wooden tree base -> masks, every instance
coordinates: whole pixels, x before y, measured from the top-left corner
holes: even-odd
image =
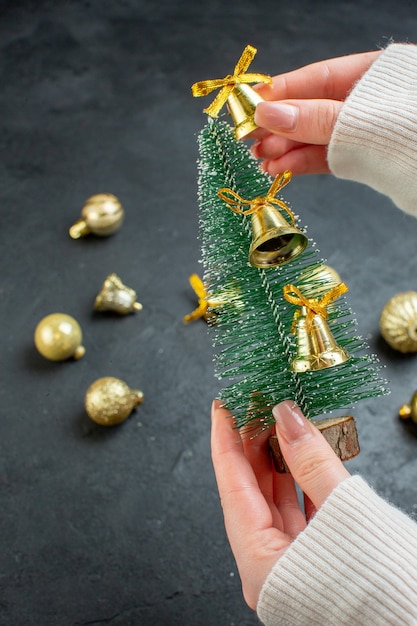
[[[358,455],[360,451],[356,426],[353,416],[343,416],[339,417],[320,420],[312,420],[312,423],[318,428],[339,458],[344,462]],[[278,473],[289,473],[289,469],[282,455],[276,435],[272,435],[269,439],[269,443],[271,455],[275,468]]]

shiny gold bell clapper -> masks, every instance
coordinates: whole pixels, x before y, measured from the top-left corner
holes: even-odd
[[[339,365],[345,362],[349,359],[349,355],[335,340],[329,328],[327,321],[319,314],[314,315],[313,319],[309,321],[307,315],[307,308],[302,306],[297,320],[296,333],[296,356],[292,361],[290,367],[292,371],[299,373],[310,371],[315,371]]]
[[[100,237],[105,237],[113,234],[121,227],[124,216],[124,210],[120,202],[114,195],[107,193],[102,193],[92,196],[87,200],[82,209],[80,218],[72,225],[69,231],[70,236],[74,239],[78,239],[91,233]]]
[[[77,321],[72,317],[66,314],[60,313],[54,313],[43,318],[38,324],[35,330],[34,339],[35,345],[39,353],[45,358],[52,361],[63,361],[72,358],[76,360],[80,359],[85,353],[85,349],[82,345],[82,331]]]
[[[142,403],[144,396],[143,392],[137,389],[132,389],[123,381],[114,377],[103,377],[93,382],[87,390],[84,403],[86,411],[90,418],[96,423],[103,426],[113,426],[124,422],[130,415],[136,406]]]
[[[381,334],[387,343],[394,349],[404,354],[417,352],[417,292],[413,291],[407,291],[394,296],[386,303],[381,312],[379,323]]]
[[[136,301],[137,295],[135,291],[123,284],[123,283],[117,274],[113,273],[108,275],[104,282],[101,290],[97,296],[94,303],[94,309],[97,311],[105,311],[114,312],[123,315],[142,310],[142,304]]]

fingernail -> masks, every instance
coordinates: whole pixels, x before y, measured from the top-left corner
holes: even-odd
[[[292,445],[300,441],[308,439],[312,437],[312,432],[308,420],[304,417],[299,408],[293,401],[287,400],[275,406],[272,411],[274,419],[275,419],[279,432],[288,443]]]
[[[219,400],[218,399],[214,399],[211,406],[211,417],[212,415],[212,418],[217,410],[218,409],[222,407],[222,402]]]
[[[254,116],[255,123],[259,126],[274,130],[289,131],[293,131],[296,129],[298,121],[298,107],[284,103],[264,101],[266,102],[261,102],[257,105]]]

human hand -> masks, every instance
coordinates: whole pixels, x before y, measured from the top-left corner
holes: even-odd
[[[262,160],[262,168],[272,176],[289,169],[294,175],[328,173],[327,148],[335,123],[345,100],[354,85],[369,68],[382,51],[373,51],[336,58],[311,64],[294,71],[275,76],[272,85],[262,84],[256,85],[255,90],[267,101],[257,104],[254,120],[260,128],[252,133],[251,138],[257,139],[251,149],[254,156]]]
[[[273,408],[279,445],[292,474],[278,474],[273,467],[268,450],[268,439],[275,430],[270,429],[253,438],[242,438],[234,426],[232,414],[223,407],[221,402],[214,400],[212,408],[212,458],[224,516],[226,531],[238,568],[245,600],[250,607],[255,610],[261,588],[273,566],[296,536],[304,530],[308,521],[336,486],[350,475],[319,431],[302,414],[298,407],[291,401],[285,401]],[[300,507],[296,490],[295,481],[305,494],[304,512]]]

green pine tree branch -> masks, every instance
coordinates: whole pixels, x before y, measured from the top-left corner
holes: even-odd
[[[324,415],[337,409],[350,408],[359,400],[387,393],[386,382],[380,375],[381,367],[376,356],[368,354],[368,345],[357,333],[356,322],[344,295],[328,306],[328,323],[335,339],[351,356],[348,361],[335,367],[298,374],[291,371],[289,365],[295,351],[295,335],[290,333],[295,307],[283,298],[283,287],[289,283],[311,291],[323,289],[322,279],[314,278],[315,271],[324,264],[312,240],[303,253],[290,262],[275,268],[265,269],[253,268],[248,262],[248,252],[252,236],[250,218],[234,213],[218,195],[218,190],[225,187],[248,199],[266,195],[271,185],[271,178],[260,170],[257,162],[243,143],[235,140],[230,125],[221,121],[210,119],[199,135],[198,192],[200,215],[200,234],[205,283],[211,300],[221,303],[212,307],[216,312],[216,323],[211,326],[215,356],[215,373],[219,379],[228,379],[228,385],[221,391],[221,398],[234,415],[239,428],[254,429],[269,427],[273,422],[271,407],[285,399],[294,399],[308,418]]]

